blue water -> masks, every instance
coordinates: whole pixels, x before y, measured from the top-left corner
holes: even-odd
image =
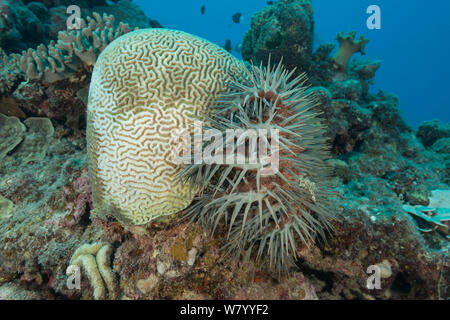
[[[400,98],[400,109],[407,122],[415,126],[424,120],[439,119],[444,122],[450,122],[450,85],[448,79],[450,72],[450,0],[431,0],[427,1],[417,0],[352,0],[326,1],[313,0],[315,15],[315,32],[316,46],[321,42],[334,42],[338,31],[355,30],[372,40],[366,47],[366,54],[363,58],[383,60],[382,66],[377,73],[372,91],[376,92],[378,88],[397,94]],[[166,28],[179,29],[205,38],[219,45],[224,45],[226,39],[231,39],[233,47],[241,41],[244,34],[250,27],[250,19],[252,14],[265,6],[267,0],[172,0],[160,1],[134,0],[145,12],[150,17],[159,21]],[[381,30],[369,30],[366,26],[366,8],[373,4],[380,6],[382,17]],[[241,24],[232,23],[231,16],[237,12],[243,13],[244,19]],[[200,9],[203,4],[206,8],[205,15],[201,15]],[[362,58],[358,53],[354,58]]]

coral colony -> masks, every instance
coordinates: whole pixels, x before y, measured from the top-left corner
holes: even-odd
[[[188,128],[196,118],[201,116],[219,93],[226,90],[226,82],[233,77],[238,77],[241,63],[219,47],[199,38],[183,32],[163,29],[146,29],[132,32],[118,39],[105,49],[95,66],[91,81],[89,102],[87,109],[87,135],[88,163],[94,203],[94,207],[99,214],[114,215],[123,223],[135,225],[144,224],[161,215],[171,215],[187,207],[194,196],[189,187],[178,182],[175,178],[181,168],[169,161],[168,157],[174,145],[171,140],[172,130]]]
[[[0,0],[0,263],[0,299],[448,299],[448,231],[450,164],[450,126],[437,121],[425,122],[416,131],[404,122],[399,112],[397,96],[384,91],[370,92],[382,61],[358,59],[369,48],[367,39],[352,32],[339,32],[336,43],[323,43],[313,50],[314,26],[312,0],[279,0],[256,12],[241,45],[242,61],[219,46],[182,31],[166,29],[130,1],[74,1],[81,9],[80,29],[66,29],[66,1],[35,2]],[[367,286],[367,270],[380,269],[379,286]]]

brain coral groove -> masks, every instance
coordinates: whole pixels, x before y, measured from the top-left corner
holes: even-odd
[[[159,216],[174,214],[189,205],[193,197],[189,187],[176,181],[179,166],[170,161],[170,155],[174,147],[173,130],[191,128],[194,119],[200,118],[219,94],[227,90],[228,81],[240,76],[243,68],[242,63],[220,47],[198,37],[179,31],[164,29],[144,29],[129,33],[115,40],[101,54],[94,68],[89,95],[87,118],[88,161],[95,211],[101,216],[113,215],[124,224],[137,225],[144,224]]]

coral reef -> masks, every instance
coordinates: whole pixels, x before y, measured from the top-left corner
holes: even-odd
[[[251,49],[246,57],[266,63],[268,56],[277,57],[290,53],[289,69],[308,70],[310,88],[304,93],[315,97],[321,113],[316,122],[326,129],[325,136],[330,140],[332,156],[326,163],[336,173],[329,181],[336,193],[334,231],[326,240],[305,245],[297,241],[295,265],[288,276],[269,269],[270,257],[237,260],[220,249],[227,245],[228,226],[219,224],[213,237],[200,225],[177,220],[157,221],[127,229],[113,219],[106,219],[92,207],[91,181],[88,176],[86,154],[86,92],[91,80],[91,68],[81,68],[70,77],[51,83],[37,79],[26,82],[14,52],[33,47],[21,33],[23,41],[1,53],[0,78],[0,195],[0,299],[93,299],[95,291],[88,276],[81,277],[81,290],[68,288],[66,271],[73,253],[83,245],[96,243],[109,244],[102,252],[96,251],[99,262],[91,255],[103,284],[106,299],[108,273],[101,275],[100,268],[112,272],[118,283],[116,298],[123,299],[428,299],[449,299],[447,285],[450,281],[449,243],[442,232],[421,232],[418,228],[431,230],[436,223],[448,224],[440,215],[447,205],[450,180],[450,144],[446,126],[437,122],[422,125],[417,132],[404,123],[398,108],[398,96],[382,91],[374,94],[370,90],[379,62],[354,60],[348,63],[346,72],[336,69],[331,44],[323,44],[312,54],[307,50],[296,59],[296,49],[310,47],[312,38],[310,1],[281,1],[263,10],[268,15],[256,14],[251,32]],[[63,28],[66,15],[60,6],[72,4],[72,0],[46,0],[43,6],[32,1],[21,1],[42,23],[49,13],[54,21],[50,29],[44,28],[44,45],[48,46]],[[27,155],[17,152],[27,136],[27,120],[31,117],[49,118],[54,129],[53,138],[48,138],[49,126],[39,134],[47,151],[39,155],[40,161],[22,161]],[[291,31],[305,38],[305,44],[298,37],[286,38],[282,45],[266,48],[264,42],[252,42],[258,37],[269,39],[277,31],[276,16],[299,16]],[[367,268],[375,265],[382,270],[381,289],[367,289]],[[77,1],[88,9],[90,17],[93,11],[103,14],[99,7],[113,8],[122,1],[110,5],[100,1]],[[432,217],[416,211],[421,206],[438,213]],[[405,211],[404,206],[410,207],[425,219]],[[111,246],[115,248],[111,262],[106,259]],[[291,8],[289,12],[275,12],[273,8]],[[262,28],[268,20],[268,34]]]
[[[302,71],[308,70],[309,61],[311,60],[313,41],[313,12],[311,0],[280,0],[274,4],[266,7],[252,16],[251,21],[251,29],[247,31],[243,39],[241,52],[244,59],[251,61],[257,66],[261,63],[266,64],[270,54],[273,60],[276,64],[282,59],[285,66],[290,69],[296,66]]]
[[[43,4],[38,2],[23,2],[19,0],[11,1],[2,1],[1,10],[8,12],[7,16],[12,16],[11,12],[15,12],[19,16],[28,21],[30,16],[38,23],[38,27],[32,28],[27,24],[20,27],[31,34],[30,42],[16,40],[22,39],[24,35],[11,26],[5,29],[8,33],[12,32],[14,40],[10,41],[0,49],[0,58],[3,62],[0,68],[0,95],[8,95],[18,86],[23,79],[40,79],[51,82],[72,77],[83,68],[91,69],[96,59],[106,45],[119,36],[136,28],[161,27],[158,22],[147,18],[141,9],[135,4],[127,0],[122,0],[109,6],[105,1],[72,1],[68,4],[48,1]],[[79,5],[82,9],[81,30],[66,31],[66,21],[68,17],[66,11],[68,5]],[[36,31],[43,33],[42,37],[36,36]],[[4,30],[0,28],[0,41]],[[89,74],[91,70],[87,70]]]
[[[73,5],[80,6],[82,18],[92,16],[95,11],[102,16],[105,14],[116,16],[117,21],[127,24],[132,28],[146,28],[160,25],[158,23],[147,18],[140,8],[129,0],[122,0],[112,4],[107,4],[105,0],[93,1],[80,0],[66,1],[39,1],[3,0],[0,6],[0,45],[8,54],[13,53],[18,53],[29,48],[34,48],[41,44],[49,45],[52,40],[56,41],[58,36],[58,32],[66,29],[66,22],[69,15],[66,11],[68,6]]]
[[[81,19],[81,30],[63,31],[58,34],[58,40],[56,43],[52,41],[49,46],[39,45],[36,50],[31,49],[23,52],[20,58],[19,66],[28,79],[41,79],[50,83],[67,78],[75,74],[80,67],[93,67],[98,57],[108,44],[118,37],[131,31],[128,25],[120,22],[118,26],[114,28],[114,17],[104,14],[102,18],[98,13],[94,12],[92,18],[88,17],[87,20]]]
[[[125,225],[137,225],[144,224],[161,215],[171,215],[183,209],[190,204],[194,195],[190,187],[180,183],[175,179],[180,167],[172,156],[175,144],[174,135],[179,130],[190,130],[194,120],[201,118],[217,95],[227,89],[227,81],[241,74],[242,64],[222,48],[202,39],[183,32],[164,29],[146,29],[132,32],[116,40],[108,46],[97,63],[92,76],[87,113],[87,127],[88,159],[94,207],[98,215],[112,215]]]
[[[444,124],[439,120],[433,120],[431,121],[426,121],[421,123],[416,134],[417,136],[425,147],[429,147],[433,145],[436,141],[442,138],[450,138],[450,123]]]
[[[375,61],[371,61],[369,60],[364,63],[356,64],[354,70],[361,78],[365,80],[369,80],[375,77],[376,71],[380,68],[381,64],[380,60]]]
[[[23,49],[35,46],[44,41],[45,35],[45,30],[41,22],[34,12],[20,0],[3,0],[0,4],[0,46],[9,50],[16,47]]]

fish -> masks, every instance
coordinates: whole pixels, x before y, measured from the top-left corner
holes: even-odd
[[[267,1],[267,5],[273,5],[274,3],[274,1]]]
[[[203,5],[200,10],[201,14],[204,15],[205,13],[205,9],[206,9],[205,5]]]
[[[226,51],[231,52],[232,48],[231,40],[230,39],[226,39],[225,43],[223,47]]]
[[[243,14],[239,12],[235,13],[232,17],[233,22],[239,24],[243,19]]]

